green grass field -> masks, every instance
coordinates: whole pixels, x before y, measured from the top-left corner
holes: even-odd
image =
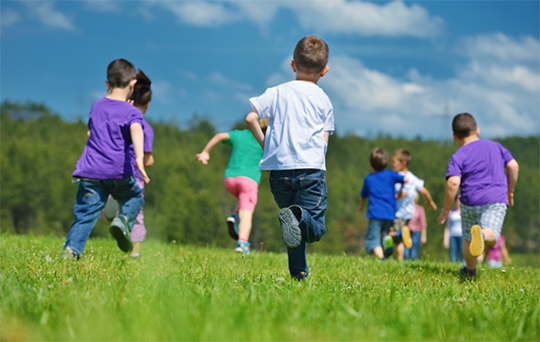
[[[0,242],[0,317],[2,341],[130,341],[134,340],[215,341],[474,341],[538,341],[540,337],[540,269],[526,266],[479,270],[479,279],[469,282],[457,277],[458,264],[423,261],[412,263],[380,262],[372,258],[316,254],[308,256],[311,274],[307,281],[300,282],[289,279],[286,253],[255,252],[244,258],[231,250],[185,246],[150,241],[143,243],[142,258],[132,259],[119,251],[113,239],[92,239],[87,244],[84,257],[78,262],[59,258],[63,240],[58,238],[2,235]]]

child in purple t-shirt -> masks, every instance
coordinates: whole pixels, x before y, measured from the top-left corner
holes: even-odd
[[[148,109],[152,98],[151,81],[140,68],[137,72],[137,82],[135,85],[133,93],[129,99],[135,107],[139,108],[144,115]],[[133,248],[130,255],[135,258],[140,256],[140,243],[145,240],[147,231],[145,227],[143,209],[141,209],[138,214],[131,233]],[[152,127],[143,117],[144,147],[144,167],[148,168],[153,165],[154,159],[152,154],[153,150],[154,132]],[[118,202],[110,195],[100,218],[105,222],[110,223],[118,214]],[[144,189],[145,183],[141,174],[138,170],[135,164],[135,153],[132,145],[130,151],[132,162],[134,175],[138,186],[143,190],[142,194],[144,199]]]
[[[126,101],[132,95],[136,80],[135,66],[126,60],[119,59],[110,63],[107,70],[107,85],[111,93],[93,103],[88,124],[90,134],[84,150],[76,165],[72,176],[80,180],[74,208],[75,219],[68,233],[64,247],[65,254],[72,258],[78,259],[109,195],[118,200],[120,206],[118,218],[113,219],[110,226],[110,232],[117,241],[119,248],[125,252],[132,250],[133,246],[129,232],[133,226],[137,215],[144,203],[141,189],[137,184],[134,177],[130,147],[132,143],[135,151],[135,163],[146,184],[150,181],[144,169],[144,153],[143,113]]]
[[[448,168],[444,208],[437,220],[439,224],[444,223],[450,211],[459,188],[461,185],[461,208],[463,243],[463,248],[466,264],[460,270],[460,274],[471,277],[476,277],[477,257],[483,253],[484,245],[493,246],[499,238],[508,205],[513,206],[514,202],[514,190],[518,177],[519,166],[508,150],[498,143],[490,140],[479,139],[480,133],[473,116],[467,113],[457,114],[453,120],[452,125],[454,139],[460,147],[450,160]]]

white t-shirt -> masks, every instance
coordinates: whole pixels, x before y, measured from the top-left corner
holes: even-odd
[[[461,237],[462,235],[461,215],[460,213],[453,210],[452,210],[448,216],[448,222],[449,232],[451,237]]]
[[[415,176],[411,171],[407,171],[407,173],[399,172],[399,174],[403,175],[409,180],[404,183],[402,191],[406,191],[406,196],[401,198],[397,200],[397,209],[396,216],[397,218],[410,219],[413,217],[415,209],[415,204],[414,200],[418,191],[424,187],[424,181]],[[395,187],[397,194],[401,191],[402,184],[398,183]]]
[[[324,139],[324,132],[329,131],[331,135],[334,130],[334,122],[333,109],[330,99],[320,87],[313,83],[301,81],[291,81],[268,89],[260,96],[249,99],[252,107],[257,110],[261,119],[270,118],[265,140],[264,155],[259,165],[261,170],[317,169],[326,171],[325,162],[325,155],[328,147]]]

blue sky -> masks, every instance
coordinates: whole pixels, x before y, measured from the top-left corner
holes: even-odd
[[[316,34],[325,39],[330,47],[330,72],[319,82],[334,104],[337,134],[355,133],[366,137],[380,133],[411,138],[439,139],[451,137],[450,121],[455,113],[469,112],[476,116],[483,137],[539,134],[540,108],[540,84],[539,1],[356,1],[334,0],[310,1],[16,1],[2,0],[1,5],[1,100],[43,102],[66,120],[87,119],[91,103],[105,94],[106,67],[113,59],[126,58],[144,71],[153,81],[154,98],[147,114],[149,120],[169,122],[186,126],[195,113],[209,117],[218,130],[226,130],[246,116],[250,109],[248,98],[262,94],[266,88],[295,78],[288,64],[297,41],[307,34]]]

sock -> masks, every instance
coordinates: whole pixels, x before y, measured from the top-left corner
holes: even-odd
[[[244,240],[245,239],[240,239],[239,238],[238,243],[244,245],[242,246],[249,247],[250,245],[250,243],[249,242]]]

